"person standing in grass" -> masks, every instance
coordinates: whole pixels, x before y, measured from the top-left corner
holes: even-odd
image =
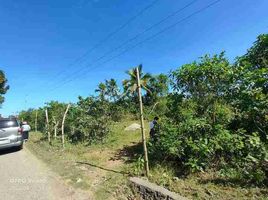
[[[22,128],[21,126],[22,130],[22,133],[24,141],[27,141],[29,137],[29,132],[31,129],[31,128],[26,121],[22,123]]]
[[[150,138],[154,141],[156,141],[156,134],[157,130],[156,132],[156,127],[158,123],[159,118],[157,116],[153,118],[155,119],[154,120],[150,122]]]

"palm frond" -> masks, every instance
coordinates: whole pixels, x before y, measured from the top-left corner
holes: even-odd
[[[149,93],[152,94],[152,93],[149,88],[146,87],[148,86],[142,85],[140,86]]]
[[[144,79],[151,79],[152,77],[153,76],[149,73],[144,74],[141,78]]]

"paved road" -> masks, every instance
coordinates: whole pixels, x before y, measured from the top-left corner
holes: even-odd
[[[20,151],[0,151],[0,199],[3,200],[70,200],[86,200],[90,199],[88,194],[84,192],[75,190],[63,183],[64,182],[52,172],[41,162],[32,155],[27,149],[24,149]]]

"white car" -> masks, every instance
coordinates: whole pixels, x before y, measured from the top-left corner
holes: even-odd
[[[21,128],[17,119],[13,118],[0,118],[0,149],[13,148],[13,147],[18,149],[19,150],[23,148],[23,139],[22,132]]]

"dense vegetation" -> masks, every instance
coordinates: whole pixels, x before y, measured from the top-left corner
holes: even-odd
[[[165,161],[185,174],[198,171],[215,170],[223,177],[227,177],[234,181],[240,181],[246,184],[252,183],[257,184],[268,184],[268,147],[267,143],[268,119],[268,34],[259,36],[254,44],[245,55],[238,57],[233,64],[226,58],[224,53],[212,56],[206,55],[199,60],[182,66],[166,75],[162,74],[154,75],[143,73],[141,64],[139,67],[146,118],[151,119],[155,114],[161,117],[157,134],[157,140],[149,143],[150,158],[156,161]],[[99,96],[92,96],[85,98],[79,97],[77,103],[73,104],[67,116],[66,129],[67,137],[70,142],[90,144],[98,142],[104,142],[106,137],[109,133],[110,124],[114,121],[120,121],[126,115],[137,116],[138,108],[136,77],[134,70],[127,71],[129,79],[122,82],[122,93],[116,81],[112,79],[99,84],[96,90]],[[68,104],[56,102],[48,102],[44,108],[32,109],[20,112],[20,118],[28,121],[34,126],[37,111],[37,124],[39,130],[45,131],[45,117],[44,110],[48,108],[50,121],[50,130],[56,137],[59,133],[59,128],[62,122],[62,116]]]

